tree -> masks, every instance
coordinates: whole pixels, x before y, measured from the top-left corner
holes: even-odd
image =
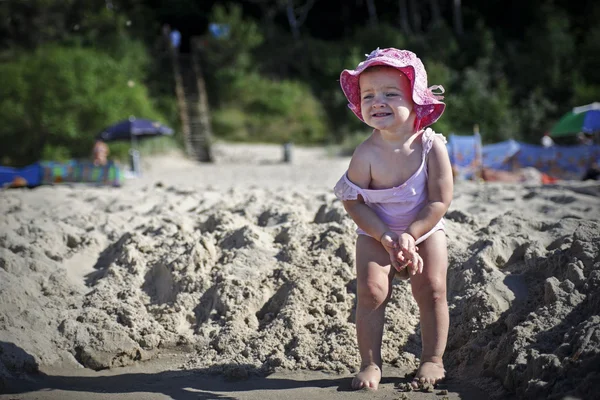
[[[406,35],[410,35],[411,31],[410,25],[409,22],[409,14],[407,0],[399,0],[399,17],[400,25],[402,32]]]
[[[416,0],[409,0],[410,19],[412,24],[413,30],[413,31],[417,33],[421,33],[422,31],[422,25],[421,14],[419,9],[419,5],[417,5],[421,3],[416,2]]]
[[[440,8],[438,1],[439,0],[429,0],[431,10],[432,18],[432,24],[436,24],[440,22],[442,18]]]
[[[87,45],[91,44],[106,49],[114,47],[127,33],[131,26],[131,20],[125,15],[125,10],[132,10],[132,15],[141,14],[146,15],[144,7],[139,3],[143,0],[112,0],[108,2],[104,0],[41,0],[33,1],[5,0],[0,8],[0,49],[10,49],[21,48],[34,49],[42,45],[50,43],[75,43]]]
[[[378,22],[377,12],[374,0],[366,0],[368,12],[369,14],[369,22],[371,26],[377,26]]]
[[[308,13],[313,6],[317,0],[309,0],[303,3],[300,7],[296,8],[294,4],[294,0],[285,0],[285,5],[286,13],[292,34],[295,40],[300,40],[300,28],[304,23],[308,15]]]
[[[258,5],[261,11],[261,16],[263,24],[263,28],[265,32],[265,36],[268,42],[274,36],[275,32],[275,26],[274,19],[277,14],[279,7],[276,2],[272,2],[267,0],[246,0],[247,2]]]
[[[309,12],[317,1],[315,0],[308,0],[303,2],[299,2],[296,0],[245,0],[248,2],[259,5],[263,18],[267,24],[269,32],[273,32],[273,22],[275,15],[279,12],[284,12],[293,38],[297,41],[300,39],[301,34],[300,29],[305,22]]]
[[[0,119],[4,122],[0,127],[0,164],[22,166],[41,159],[59,159],[88,156],[96,133],[111,123],[133,116],[162,120],[163,119],[154,108],[142,81],[144,76],[137,76],[132,79],[127,67],[128,60],[116,60],[104,52],[89,49],[54,46],[46,46],[33,52],[21,53],[14,60],[0,64],[0,75],[5,79],[0,88]]]
[[[452,0],[453,2],[453,23],[455,32],[457,36],[462,36],[464,31],[463,27],[462,14],[462,9],[461,0]]]

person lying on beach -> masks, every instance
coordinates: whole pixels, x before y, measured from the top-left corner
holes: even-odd
[[[495,170],[487,168],[482,168],[481,173],[481,177],[484,181],[489,182],[518,183],[529,184],[550,184],[555,183],[559,180],[532,167],[525,167],[514,171]]]
[[[96,140],[93,147],[92,152],[93,165],[98,166],[103,166],[107,164],[107,160],[109,153],[109,147],[104,141],[100,140]]]
[[[340,84],[352,110],[357,117],[373,129],[372,134],[356,148],[347,171],[336,184],[334,192],[358,227],[356,248],[357,292],[356,327],[361,366],[352,383],[354,389],[368,388],[377,389],[382,376],[382,362],[381,350],[385,309],[392,293],[392,280],[396,274],[410,281],[412,292],[420,310],[422,347],[419,367],[411,385],[416,388],[426,383],[434,384],[446,376],[442,359],[448,337],[449,315],[446,297],[447,245],[443,217],[450,205],[453,194],[453,175],[444,137],[427,127],[435,122],[443,113],[445,105],[431,89],[444,89],[440,86],[428,88],[426,72],[420,59],[410,51],[389,48],[375,50],[354,70],[345,70],[341,73]]]

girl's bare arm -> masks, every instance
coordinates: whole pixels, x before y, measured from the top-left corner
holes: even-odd
[[[428,171],[428,203],[418,214],[416,218],[406,231],[417,240],[423,235],[431,230],[441,219],[449,208],[453,194],[453,179],[451,166],[446,147],[442,140],[436,137],[429,155],[427,163]]]
[[[356,200],[349,200],[343,201],[344,208],[359,227],[369,235],[375,239],[380,240],[384,233],[389,230],[388,226],[384,223],[381,220],[372,209],[365,204],[363,198],[359,195]],[[350,180],[356,185],[365,189],[369,187],[371,180],[371,175],[370,164],[368,154],[368,145],[364,142],[356,150],[351,160],[347,173]]]

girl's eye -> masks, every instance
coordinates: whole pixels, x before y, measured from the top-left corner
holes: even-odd
[[[362,98],[365,99],[369,99],[373,97],[372,95],[366,95]]]
[[[385,94],[389,97],[392,97],[399,96],[399,94],[395,93],[389,93]]]

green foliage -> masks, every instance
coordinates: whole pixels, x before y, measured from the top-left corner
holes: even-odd
[[[584,80],[580,79],[576,79],[574,85],[575,91],[573,104],[582,105],[591,103],[596,102],[600,100],[600,84],[587,84]]]
[[[212,116],[213,126],[216,136],[230,140],[273,142],[279,143],[289,141],[300,143],[322,142],[326,134],[324,117],[321,112],[321,107],[307,86],[291,80],[273,80],[257,74],[260,64],[253,51],[261,45],[264,39],[259,27],[255,21],[244,19],[240,5],[216,5],[211,12],[211,22],[229,25],[230,29],[229,35],[225,38],[208,37],[205,42],[204,53],[208,72],[214,79],[209,86],[212,103],[218,105]]]
[[[581,67],[581,74],[586,80],[595,84],[600,84],[600,25],[595,25],[586,32],[585,40],[581,47],[581,51],[582,57],[580,57]]]
[[[306,86],[294,81],[277,81],[264,78],[257,74],[240,74],[229,83],[226,93],[223,106],[213,114],[213,126],[215,134],[219,137],[231,140],[237,140],[281,143],[289,141],[297,143],[316,143],[324,141],[326,134],[326,128],[320,105]]]
[[[364,60],[364,54],[368,54],[377,48],[389,48],[387,47],[403,48],[407,48],[407,40],[403,33],[398,29],[385,23],[381,23],[376,26],[367,26],[358,28],[353,36],[346,42],[352,46],[350,51],[351,55],[346,61],[350,62],[349,66],[356,66],[359,62]]]
[[[210,20],[211,22],[225,25],[229,27],[229,34],[225,37],[217,38],[207,35],[204,41],[203,48],[208,73],[227,80],[232,74],[239,72],[250,72],[255,70],[257,66],[251,52],[263,42],[263,36],[256,22],[244,18],[240,5],[215,5],[211,13]]]
[[[550,101],[544,94],[541,88],[537,88],[530,92],[528,96],[521,101],[519,105],[518,115],[521,123],[521,131],[529,134],[524,136],[523,139],[538,144],[541,136],[551,128],[552,121],[548,116],[556,111],[556,105]]]
[[[95,135],[106,126],[131,116],[160,119],[144,86],[137,78],[141,78],[142,65],[132,70],[129,58],[117,60],[102,52],[81,48],[48,46],[31,53],[24,53],[13,61],[0,65],[0,76],[4,76],[5,82],[0,88],[0,119],[4,121],[0,128],[0,139],[4,145],[0,148],[0,161],[4,164],[24,165],[46,157],[60,159],[72,157],[85,157],[89,155]]]
[[[483,61],[478,64],[477,68],[469,68],[459,77],[456,86],[460,94],[449,95],[446,101],[447,105],[444,121],[459,134],[472,132],[474,124],[478,124],[484,141],[489,143],[505,140],[509,138],[519,139],[519,122],[518,117],[511,108],[511,94],[506,81],[501,79],[493,83],[486,71],[486,63]]]
[[[347,107],[348,103],[339,85],[339,77],[342,70],[346,68],[352,68],[365,58],[364,54],[368,50],[360,49],[351,43],[341,45],[335,42],[329,42],[313,39],[307,40],[305,59],[312,74],[308,82],[311,86],[313,92],[320,102],[327,116],[329,125],[336,128],[329,131],[327,140],[340,142],[348,132],[358,131],[365,128],[365,124],[358,120]]]
[[[337,153],[337,155],[346,156],[352,156],[355,150],[371,133],[366,130],[362,131],[357,131],[345,136],[343,140],[339,146]]]
[[[205,79],[210,102],[213,107],[218,108],[224,100],[223,94],[228,88],[228,84],[239,74],[254,72],[259,64],[255,62],[253,51],[263,42],[263,36],[257,23],[250,19],[244,18],[241,6],[237,5],[217,5],[213,7],[209,18],[211,22],[226,25],[230,28],[227,37],[216,38],[207,34],[203,40],[203,55],[205,75],[212,79]]]
[[[572,104],[581,105],[590,103],[600,101],[600,25],[595,25],[585,32],[585,39],[581,47],[581,53],[583,56],[579,58],[581,65],[580,71],[575,80],[574,100]]]
[[[520,90],[516,93],[524,98],[532,90],[539,87],[543,89],[544,93],[552,101],[560,101],[571,97],[573,90],[572,82],[574,77],[573,70],[576,57],[574,37],[570,32],[569,20],[565,17],[564,12],[549,6],[543,6],[538,14],[538,20],[527,30],[525,42],[518,47],[518,52],[507,67],[510,75],[514,75],[513,82]]]
[[[408,38],[406,48],[414,52],[423,60],[430,60],[442,64],[451,65],[455,60],[456,56],[460,53],[459,49],[459,45],[453,33],[446,23],[440,21],[435,24],[426,32],[422,35],[416,35]]]
[[[5,0],[0,8],[0,76],[4,77],[0,90],[0,141],[0,163],[22,164],[41,158],[59,159],[88,156],[93,136],[104,126],[133,115],[163,120],[177,129],[179,121],[169,53],[158,51],[161,21],[169,21],[183,33],[185,44],[191,34],[201,35],[203,67],[213,115],[214,129],[218,136],[234,140],[311,143],[343,143],[343,148],[353,149],[369,129],[350,112],[338,82],[341,70],[354,67],[377,47],[402,47],[418,53],[427,68],[429,85],[440,84],[446,88],[447,111],[433,128],[442,132],[470,133],[477,123],[487,143],[512,138],[536,142],[560,115],[574,106],[600,101],[600,27],[597,23],[600,7],[591,1],[580,7],[563,2],[521,2],[515,9],[515,26],[508,32],[495,18],[500,6],[491,1],[463,6],[465,25],[462,37],[455,36],[447,4],[442,18],[432,23],[429,2],[416,2],[423,23],[422,28],[413,24],[413,34],[404,34],[398,27],[398,2],[384,1],[378,5],[379,23],[375,26],[364,24],[364,2],[344,3],[339,13],[347,23],[343,34],[328,40],[310,36],[318,31],[309,26],[318,6],[308,14],[299,39],[292,37],[285,12],[287,3],[279,1],[256,1],[202,2],[187,0],[150,8],[145,0]],[[206,22],[226,24],[231,28],[228,37],[216,38],[201,32]],[[143,142],[144,150],[155,151],[173,146],[173,139]],[[110,144],[112,155],[125,158],[128,144]],[[258,9],[264,15],[254,18]]]
[[[428,77],[428,86],[438,85],[442,85],[446,92],[450,91],[451,93],[443,93],[444,97],[450,96],[450,98],[455,96],[455,94],[451,92],[451,86],[453,81],[453,72],[444,64],[433,61],[424,61],[424,63]],[[453,120],[447,115],[450,114],[445,112],[439,120],[433,125],[433,129],[439,132],[448,133],[453,130]],[[447,99],[442,100],[447,103]]]
[[[135,4],[140,0],[112,0],[108,2],[104,0],[43,0],[31,1],[5,0],[0,8],[0,48],[24,48],[33,49],[49,43],[68,45],[94,46],[106,50],[111,50],[119,46],[122,41],[126,37],[132,21],[125,15],[116,9],[125,4],[139,13],[141,9]],[[112,8],[108,8],[108,4],[113,4]]]

